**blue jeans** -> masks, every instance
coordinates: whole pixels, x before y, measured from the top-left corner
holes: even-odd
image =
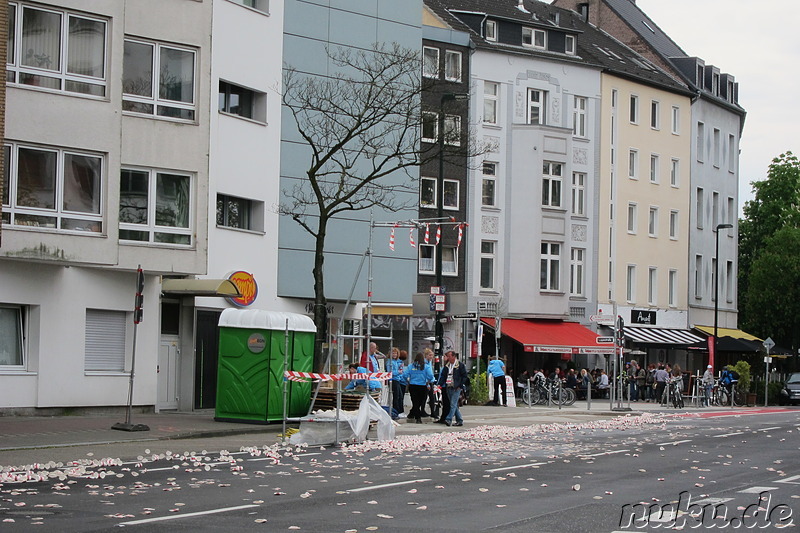
[[[458,405],[458,401],[460,396],[461,388],[455,388],[447,387],[446,389],[448,397],[450,401],[450,411],[445,418],[446,422],[451,422],[455,416],[456,423],[462,423],[463,419],[459,410]]]

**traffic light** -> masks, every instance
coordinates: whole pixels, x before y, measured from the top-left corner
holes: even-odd
[[[616,333],[617,343],[620,347],[624,345],[624,320],[621,316],[617,316],[617,324]]]
[[[134,320],[134,324],[138,324],[142,321],[143,315],[143,302],[144,280],[144,275],[140,265],[138,266],[137,273],[137,282],[135,299]]]

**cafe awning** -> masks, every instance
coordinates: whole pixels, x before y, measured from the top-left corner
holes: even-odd
[[[635,342],[653,344],[680,345],[689,345],[704,341],[703,338],[685,329],[678,329],[660,328],[641,326],[635,326],[627,325],[623,328],[625,336]]]
[[[718,338],[728,337],[750,341],[754,341],[763,342],[763,340],[753,335],[739,329],[731,328],[721,328],[717,327]],[[695,326],[696,329],[708,335],[713,336],[714,332],[713,326]]]
[[[599,344],[595,341],[599,335],[578,323],[553,320],[516,319],[502,319],[500,327],[502,334],[510,337],[522,345],[525,352],[554,353],[571,353],[598,354],[613,353],[615,347],[611,344]],[[494,329],[495,326],[495,318],[481,318],[483,322]]]
[[[162,293],[185,296],[209,296],[232,297],[240,297],[242,296],[238,288],[231,280],[225,279],[180,279],[166,278],[162,280]]]

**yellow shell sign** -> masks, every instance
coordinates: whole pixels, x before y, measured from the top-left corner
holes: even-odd
[[[228,279],[236,285],[242,295],[241,297],[229,297],[228,301],[237,306],[244,307],[251,305],[257,297],[258,293],[258,288],[257,283],[253,275],[244,271],[237,271],[230,275]]]

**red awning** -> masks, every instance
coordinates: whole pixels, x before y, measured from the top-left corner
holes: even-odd
[[[502,334],[510,337],[521,344],[526,352],[585,354],[610,354],[614,352],[614,344],[597,344],[598,335],[587,328],[577,323],[552,320],[502,319],[500,328]],[[481,318],[483,322],[493,328],[495,327],[495,318]]]

